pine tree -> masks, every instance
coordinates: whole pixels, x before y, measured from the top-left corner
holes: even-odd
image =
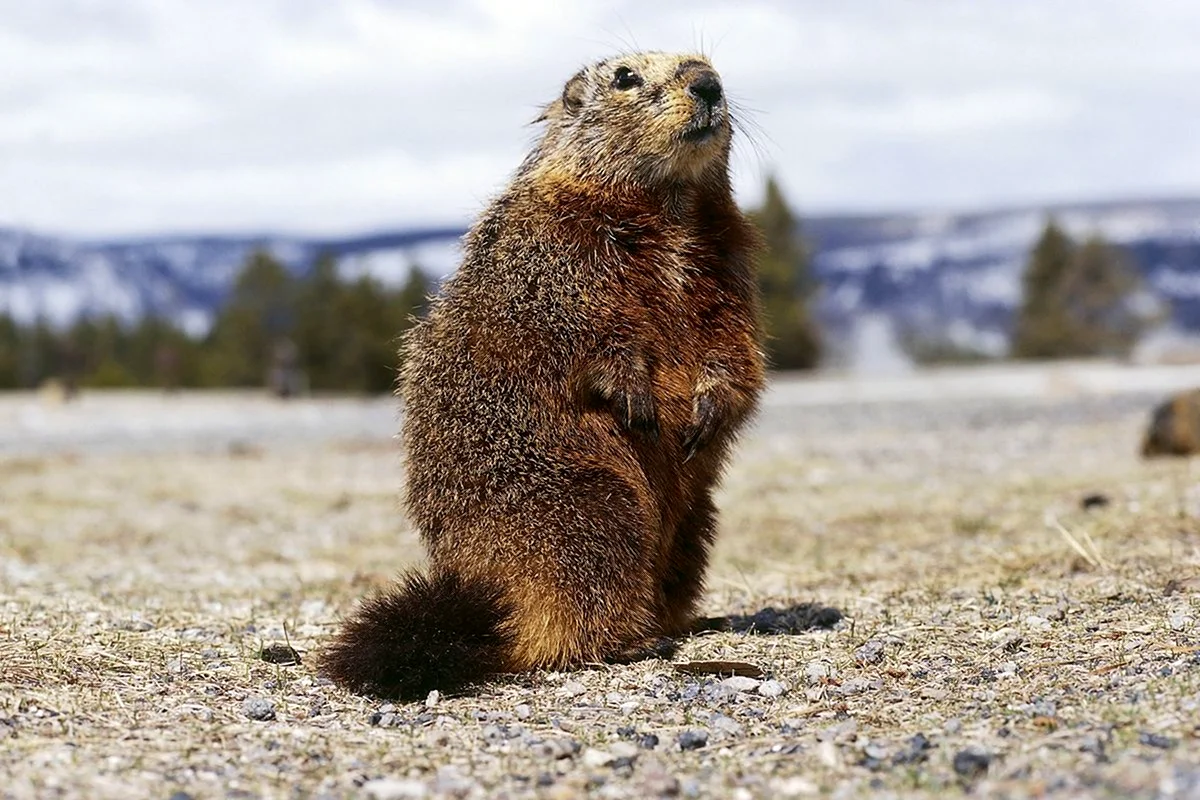
[[[1131,305],[1130,300],[1140,287],[1139,276],[1123,251],[1111,245],[1099,236],[1092,236],[1078,250],[1071,269],[1064,284],[1064,295],[1075,341],[1080,354],[1088,355],[1127,356],[1145,329],[1147,321]]]
[[[259,250],[252,254],[236,281],[229,299],[216,320],[208,342],[208,355],[205,366],[205,382],[211,385],[251,387],[263,385],[269,374],[276,348],[292,334],[295,321],[295,281],[286,268],[267,251]]]
[[[767,182],[763,206],[749,215],[763,234],[765,248],[758,262],[758,279],[761,292],[767,337],[766,346],[769,363],[774,369],[812,369],[819,363],[822,346],[820,332],[810,313],[809,302],[816,289],[804,243],[798,234],[796,221],[775,178],[771,177]]]
[[[294,339],[311,388],[315,390],[339,389],[339,360],[344,341],[349,335],[347,328],[355,321],[344,318],[344,287],[339,278],[336,260],[331,253],[323,253],[317,258],[308,274],[300,282],[297,291]]]
[[[401,324],[401,329],[407,329],[414,318],[421,317],[427,312],[431,294],[434,290],[434,283],[420,265],[413,264],[405,283],[396,296],[396,305],[402,317]]]
[[[1050,219],[1033,249],[1023,276],[1023,298],[1016,324],[1013,342],[1013,355],[1019,358],[1050,358],[1070,355],[1065,350],[1071,338],[1070,324],[1065,297],[1065,286],[1074,256],[1074,244],[1054,220]]]
[[[1131,299],[1140,288],[1138,274],[1126,254],[1095,235],[1079,248],[1051,218],[1033,249],[1023,277],[1023,298],[1015,326],[1012,350],[1015,357],[1039,359],[1097,356],[1122,356],[1128,354],[1149,322],[1132,306]]]
[[[9,390],[19,388],[21,384],[20,364],[21,354],[21,332],[16,322],[10,314],[0,314],[0,389]]]

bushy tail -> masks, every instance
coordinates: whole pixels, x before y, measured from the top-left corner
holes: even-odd
[[[367,599],[320,656],[320,670],[342,687],[356,692],[389,699],[413,700],[424,698],[431,689],[450,691],[506,670],[512,641],[503,624],[512,613],[499,588],[484,582],[465,580],[454,574],[434,574],[428,577],[409,572],[391,590]]]

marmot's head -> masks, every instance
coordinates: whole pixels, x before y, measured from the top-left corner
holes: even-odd
[[[548,106],[539,121],[548,122],[547,132],[533,159],[552,169],[556,164],[597,177],[653,183],[674,183],[726,175],[732,128],[728,105],[719,75],[704,56],[650,52],[615,57],[587,66],[568,81],[559,98]]]

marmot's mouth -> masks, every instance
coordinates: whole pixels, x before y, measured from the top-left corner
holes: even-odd
[[[682,139],[691,143],[701,143],[715,137],[722,127],[723,117],[711,108],[702,106],[695,111],[681,134]]]
[[[705,141],[715,136],[719,128],[711,121],[699,125],[694,123],[689,125],[682,133],[682,138],[686,141],[693,143],[697,143]]]

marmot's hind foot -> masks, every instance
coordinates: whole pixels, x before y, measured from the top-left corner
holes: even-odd
[[[606,658],[605,662],[611,664],[628,664],[640,661],[654,659],[666,660],[672,658],[676,652],[678,647],[676,641],[668,637],[658,637],[636,645],[633,645]]]

